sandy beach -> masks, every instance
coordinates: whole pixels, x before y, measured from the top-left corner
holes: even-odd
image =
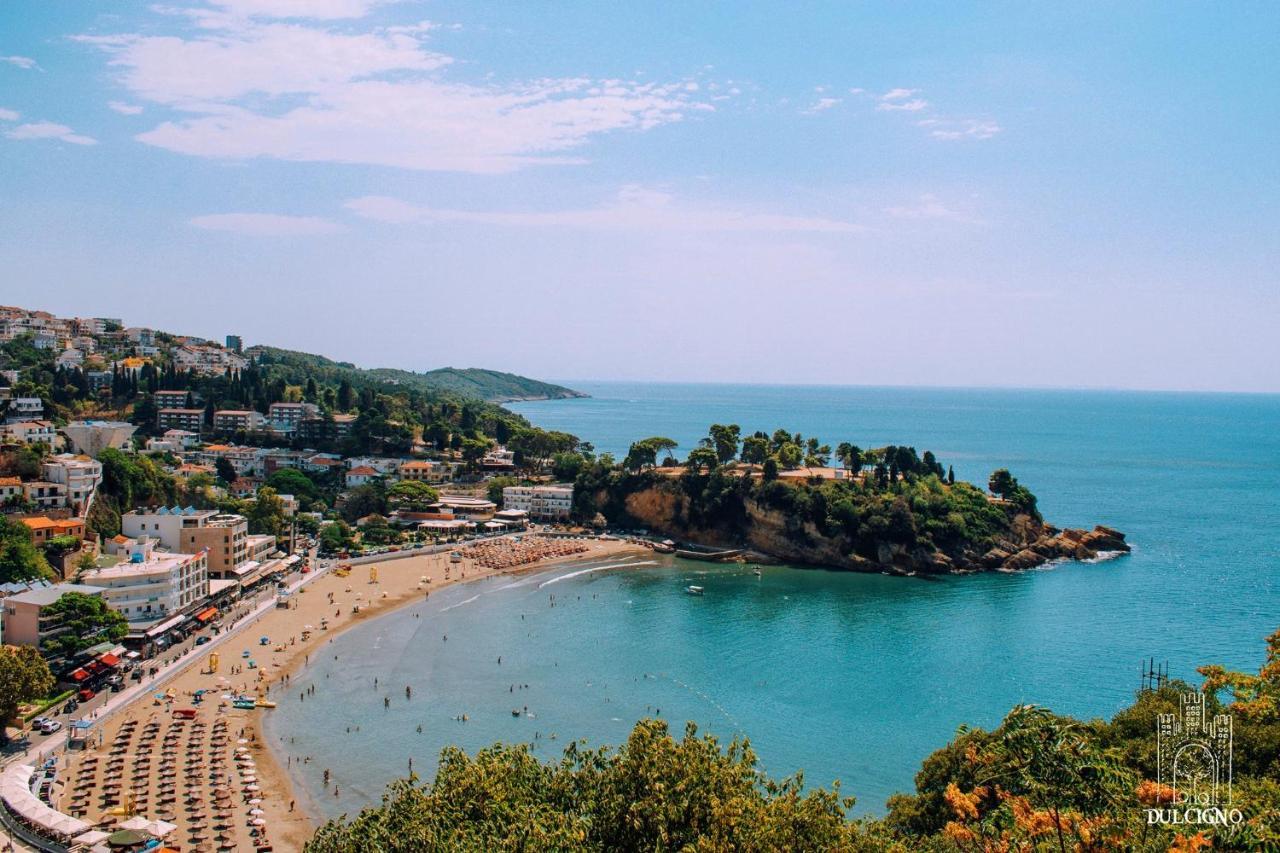
[[[103,723],[100,747],[72,754],[56,807],[93,823],[129,809],[147,818],[168,820],[179,827],[167,840],[187,850],[252,850],[269,844],[276,850],[300,850],[318,824],[295,795],[287,772],[265,741],[261,724],[262,714],[286,713],[290,678],[323,646],[352,625],[417,601],[446,586],[499,574],[541,570],[562,562],[614,557],[644,550],[637,545],[619,541],[526,539],[521,544],[505,540],[467,549],[462,563],[452,563],[448,554],[423,555],[352,566],[346,577],[331,569],[292,594],[289,609],[272,609],[250,623],[233,626],[234,636],[219,645],[217,670],[211,670],[210,654],[203,655],[165,683],[162,692],[149,691]],[[240,693],[282,703],[280,708],[233,709],[231,698]],[[175,719],[174,709],[196,709],[192,720]],[[194,703],[196,691],[206,691],[202,702]]]

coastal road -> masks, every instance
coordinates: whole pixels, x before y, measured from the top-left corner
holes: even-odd
[[[247,600],[242,600],[233,611],[242,613],[209,642],[199,646],[194,645],[194,635],[169,651],[157,674],[116,693],[104,692],[78,708],[76,719],[101,723],[145,695],[161,689],[171,679],[201,656],[220,648],[238,637],[276,607],[275,587],[268,587]],[[25,749],[7,754],[0,762],[0,767],[6,767],[15,762],[38,764],[65,751],[69,725],[76,720],[66,720],[64,715],[62,729],[48,736],[41,736]],[[290,594],[311,583],[331,569],[335,563],[320,564],[313,560],[314,570],[305,574],[295,573],[289,578],[297,578],[286,584]],[[36,849],[21,846],[20,840],[12,840],[14,850]],[[148,668],[156,662],[152,660],[139,665]],[[5,808],[5,824],[9,817]]]

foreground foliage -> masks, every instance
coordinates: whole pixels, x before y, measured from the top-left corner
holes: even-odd
[[[1280,850],[1280,630],[1268,638],[1267,660],[1257,675],[1232,672],[1216,666],[1201,669],[1209,713],[1228,712],[1235,722],[1234,805],[1245,820],[1231,831],[1147,825],[1145,808],[1167,805],[1167,790],[1156,783],[1156,715],[1178,712],[1181,693],[1193,688],[1178,681],[1142,694],[1110,721],[1081,722],[1032,705],[1015,707],[994,732],[962,727],[954,741],[927,758],[916,778],[916,794],[891,797],[887,816],[880,820],[849,820],[846,813],[853,801],[834,789],[805,789],[799,776],[775,782],[759,771],[749,743],[736,740],[725,749],[689,724],[682,740],[674,739],[663,721],[642,720],[618,751],[570,746],[558,764],[542,764],[523,746],[494,745],[472,758],[454,747],[444,750],[435,782],[424,785],[414,776],[391,784],[380,806],[323,826],[305,849],[311,853],[358,851],[554,851],[974,851],[1114,851]]]

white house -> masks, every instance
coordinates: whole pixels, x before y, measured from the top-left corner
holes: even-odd
[[[347,487],[352,488],[364,485],[372,481],[380,476],[379,472],[374,468],[367,466],[360,466],[346,471],[345,482]]]

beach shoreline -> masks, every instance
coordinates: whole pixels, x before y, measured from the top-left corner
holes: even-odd
[[[455,564],[447,553],[417,555],[351,566],[345,577],[330,567],[291,594],[289,608],[275,608],[244,624],[230,637],[218,644],[219,667],[211,672],[209,656],[202,654],[166,680],[166,690],[173,691],[173,701],[161,702],[149,689],[103,722],[103,745],[112,743],[130,721],[168,721],[171,708],[190,706],[195,691],[210,691],[225,697],[227,692],[257,694],[280,705],[295,699],[289,685],[292,676],[306,667],[314,654],[350,628],[420,602],[443,588],[501,575],[523,574],[591,560],[648,552],[646,548],[622,541],[589,539],[558,545],[547,544],[542,547],[579,551],[511,566],[484,566],[471,556]],[[263,715],[281,712],[267,708],[245,711],[223,707],[212,716],[241,728],[242,749],[252,758],[260,792],[254,794],[275,849],[300,850],[325,818],[294,784],[285,747],[270,743]],[[69,756],[68,780],[95,751]],[[198,706],[204,719],[213,702],[207,701]],[[177,843],[187,840],[181,818]],[[61,792],[64,800],[75,792],[73,785]],[[302,639],[305,626],[312,626],[307,640]]]

